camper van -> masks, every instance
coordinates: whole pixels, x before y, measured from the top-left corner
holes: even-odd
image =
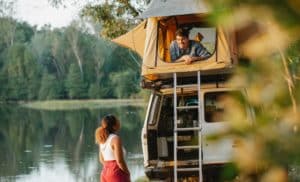
[[[229,125],[229,121],[226,121],[225,113],[230,107],[225,100],[232,95],[240,95],[244,97],[246,93],[244,89],[230,87],[227,82],[237,62],[237,52],[234,33],[225,31],[222,27],[209,24],[207,17],[209,10],[202,1],[188,0],[184,2],[176,0],[152,0],[148,8],[139,16],[146,19],[142,27],[145,31],[142,71],[142,81],[141,86],[146,89],[150,89],[152,93],[146,115],[142,132],[142,141],[145,171],[150,180],[175,181],[219,181],[224,166],[231,163],[236,144],[233,139],[224,137],[216,141],[208,140],[213,136],[225,132]],[[211,55],[205,59],[188,64],[184,62],[173,62],[170,57],[170,46],[176,38],[175,32],[179,29],[189,30],[188,39],[202,45]],[[250,113],[246,106],[244,112],[246,119]],[[138,32],[138,28],[134,31]]]
[[[246,96],[246,91],[242,88],[233,88],[227,83],[237,63],[237,50],[235,33],[226,31],[222,27],[211,25],[207,20],[209,10],[201,0],[156,0],[152,0],[148,7],[140,16],[144,21],[128,33],[115,39],[114,42],[134,50],[143,58],[141,72],[142,80],[141,84],[142,88],[151,90],[151,95],[141,136],[143,149],[145,172],[150,180],[175,181],[218,181],[220,172],[226,164],[230,163],[237,144],[232,138],[222,138],[216,141],[209,140],[210,137],[224,132],[229,126],[229,122],[224,115],[229,108],[225,99],[233,95]],[[209,57],[189,64],[172,61],[170,57],[170,46],[176,38],[175,31],[180,28],[190,31],[188,39],[201,44],[210,53]],[[252,118],[246,105],[243,112],[246,118]]]

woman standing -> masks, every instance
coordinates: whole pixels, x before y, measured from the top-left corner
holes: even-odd
[[[124,159],[123,153],[123,149],[120,137],[116,133],[120,128],[120,122],[115,116],[111,115],[107,115],[102,119],[100,127],[96,129],[95,135],[96,143],[99,144],[99,159],[103,166],[103,169],[101,173],[101,182],[130,182],[130,173]]]

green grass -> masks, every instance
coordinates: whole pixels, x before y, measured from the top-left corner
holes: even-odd
[[[99,100],[61,100],[41,101],[36,101],[32,102],[22,103],[20,105],[27,108],[42,110],[66,110],[87,109],[108,108],[114,107],[131,106],[135,106],[144,107],[148,104],[142,99],[103,99]]]

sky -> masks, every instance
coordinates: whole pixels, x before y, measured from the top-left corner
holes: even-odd
[[[79,17],[79,13],[80,9],[83,5],[83,3],[76,3],[76,4],[66,1],[65,6],[66,4],[66,7],[62,7],[56,8],[52,6],[51,5],[47,0],[16,0],[15,11],[14,17],[20,20],[28,22],[31,25],[36,25],[39,27],[41,27],[46,24],[50,24],[53,27],[63,27],[69,25],[72,20],[80,18]]]

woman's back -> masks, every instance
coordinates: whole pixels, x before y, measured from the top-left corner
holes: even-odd
[[[109,161],[116,160],[115,155],[114,157],[114,152],[111,145],[111,140],[115,137],[117,136],[114,134],[110,134],[105,142],[106,143],[100,144],[100,148],[104,161]]]

